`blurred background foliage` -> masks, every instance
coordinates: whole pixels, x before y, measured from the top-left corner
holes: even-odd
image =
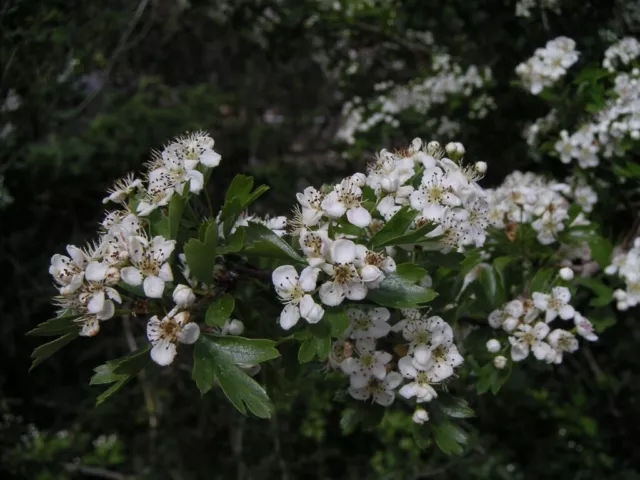
[[[242,417],[213,393],[201,400],[185,365],[150,373],[98,408],[93,408],[97,390],[86,383],[94,366],[128,351],[126,340],[106,333],[93,340],[90,350],[76,343],[28,375],[30,352],[38,341],[23,334],[54,313],[48,301],[53,292],[47,270],[50,255],[63,250],[66,243],[84,243],[100,220],[104,193],[114,179],[139,168],[153,149],[186,130],[204,129],[211,133],[224,160],[216,172],[212,194],[219,199],[233,174],[245,171],[272,187],[260,208],[286,214],[297,190],[363,167],[376,149],[404,145],[414,137],[433,138],[423,118],[414,116],[392,130],[372,131],[348,149],[334,141],[343,103],[355,97],[373,97],[376,83],[391,80],[402,82],[427,74],[434,46],[412,38],[410,31],[427,32],[461,64],[491,66],[494,78],[488,88],[497,108],[483,120],[469,121],[465,105],[454,100],[441,108],[455,111],[464,127],[456,139],[465,143],[468,158],[490,164],[484,185],[493,185],[515,168],[553,173],[559,166],[532,161],[520,132],[525,124],[547,113],[539,100],[512,86],[514,67],[549,39],[562,34],[576,39],[585,62],[599,58],[608,35],[635,35],[640,24],[637,5],[630,1],[562,1],[563,15],[541,10],[528,19],[515,18],[513,0],[386,1],[382,0],[143,0],[138,1],[9,0],[0,5],[0,99],[16,93],[21,100],[18,108],[0,111],[0,184],[5,200],[0,209],[0,365],[0,475],[4,478],[53,479],[99,478],[200,479],[222,478],[555,479],[640,479],[640,358],[636,347],[640,334],[633,312],[613,316],[600,342],[582,348],[577,357],[556,368],[527,364],[514,373],[499,395],[465,393],[478,415],[465,426],[475,433],[463,457],[445,457],[437,448],[420,449],[412,440],[410,419],[391,413],[378,426],[355,424],[336,393],[342,381],[325,373],[320,365],[293,378],[281,378],[268,368],[261,373],[276,404],[278,415],[269,422]],[[277,312],[249,307],[252,328],[275,320]]]

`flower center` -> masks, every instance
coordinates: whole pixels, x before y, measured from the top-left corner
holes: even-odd
[[[338,264],[334,266],[334,281],[340,284],[346,284],[350,282],[354,277],[351,264]]]
[[[160,325],[160,331],[161,329],[160,338],[161,338],[170,342],[175,342],[178,336],[182,329],[180,325],[172,319],[166,322],[165,322]]]

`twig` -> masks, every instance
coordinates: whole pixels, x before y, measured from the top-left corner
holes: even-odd
[[[73,112],[76,115],[82,112],[102,91],[113,69],[118,58],[124,49],[129,38],[135,28],[148,4],[150,0],[140,0],[137,8],[127,27],[121,36],[117,45],[107,64],[102,75],[102,82],[98,88],[87,97],[83,101]]]
[[[239,420],[237,424],[230,432],[230,441],[232,449],[236,462],[237,467],[236,472],[236,480],[243,480],[245,476],[245,470],[246,468],[242,457],[245,420],[245,416],[239,416]]]
[[[148,417],[149,431],[149,452],[150,456],[153,456],[155,451],[155,444],[157,433],[158,422],[155,404],[147,376],[145,370],[142,370],[138,375],[143,392]],[[137,343],[133,334],[129,315],[122,315],[125,336],[130,352],[135,352],[138,348]]]
[[[66,471],[70,473],[80,473],[84,475],[94,477],[106,479],[111,480],[126,480],[133,477],[108,470],[102,468],[86,466],[77,464],[69,463],[65,463],[63,466]]]

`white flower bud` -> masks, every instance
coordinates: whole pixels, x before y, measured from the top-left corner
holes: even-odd
[[[574,273],[572,269],[568,267],[564,267],[560,269],[559,274],[562,279],[566,281],[571,281],[574,277]]]
[[[244,325],[242,321],[235,319],[231,319],[233,320],[228,320],[225,324],[223,328],[223,333],[227,333],[234,336],[241,335],[244,331]]]
[[[506,331],[509,332],[513,331],[517,327],[519,323],[519,319],[517,318],[511,317],[507,317],[502,324],[502,328]]]
[[[196,301],[196,297],[194,293],[191,288],[182,284],[178,284],[173,293],[173,299],[176,305],[184,308],[192,305]]]
[[[478,161],[480,162],[476,162],[474,166],[475,169],[478,173],[483,174],[487,171],[487,163],[482,161]]]
[[[487,350],[491,353],[495,353],[499,351],[501,347],[500,342],[496,339],[489,339],[491,340],[487,341],[486,346]]]
[[[441,147],[439,142],[435,141],[430,141],[427,145],[426,153],[432,156],[439,151]]]
[[[450,142],[445,146],[445,150],[447,154],[450,158],[453,158],[457,156],[457,147],[455,143],[454,142]]]
[[[458,142],[455,143],[455,144],[458,156],[462,157],[466,152],[466,151],[462,143]]]
[[[503,356],[496,356],[493,361],[495,368],[500,369],[500,370],[504,369],[507,363],[507,359]]]
[[[361,173],[357,173],[353,175],[352,174],[351,178],[353,182],[354,183],[359,187],[365,187],[367,178],[365,174]]]
[[[418,407],[413,414],[412,419],[416,424],[422,424],[429,420],[429,417],[427,411],[422,408]]]

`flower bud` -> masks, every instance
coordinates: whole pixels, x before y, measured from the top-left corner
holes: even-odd
[[[182,284],[178,284],[173,293],[173,299],[176,305],[183,307],[188,307],[192,305],[195,301],[196,297],[194,293],[191,288]]]
[[[476,162],[474,166],[475,169],[478,173],[483,174],[487,171],[487,166],[486,162],[480,161],[478,162]]]
[[[500,342],[496,339],[489,339],[491,340],[487,341],[486,346],[487,350],[491,353],[495,353],[499,351],[501,347]]]
[[[429,420],[429,417],[427,411],[422,408],[418,407],[413,414],[412,419],[416,424],[422,424]]]
[[[235,319],[231,319],[233,320],[228,320],[225,324],[223,328],[223,332],[236,336],[242,334],[244,330],[244,325],[242,321]]]
[[[560,269],[559,274],[562,279],[566,281],[571,281],[574,277],[574,273],[572,269],[568,267],[564,267]]]
[[[517,327],[519,323],[519,319],[517,318],[511,317],[507,317],[502,324],[502,328],[506,331],[509,332],[513,331]]]
[[[457,147],[455,143],[454,142],[450,142],[445,146],[445,150],[448,156],[453,159],[457,156]]]
[[[503,356],[496,356],[493,361],[495,368],[500,369],[500,370],[504,369],[507,363],[507,359]]]
[[[367,178],[365,174],[361,173],[357,173],[353,175],[352,174],[351,178],[354,184],[355,184],[359,187],[365,187]]]

